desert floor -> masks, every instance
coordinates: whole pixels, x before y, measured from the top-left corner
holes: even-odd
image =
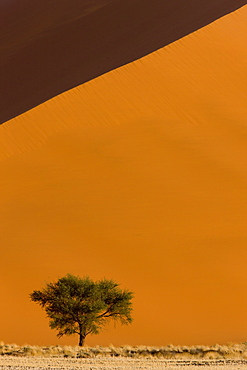
[[[165,369],[169,370],[176,369],[186,369],[184,370],[194,369],[198,367],[203,367],[203,369],[216,369],[220,368],[222,370],[239,369],[243,369],[247,368],[247,360],[219,360],[193,360],[179,359],[175,360],[159,359],[143,359],[117,358],[110,358],[80,359],[62,358],[22,357],[9,356],[0,358],[0,369],[9,370],[23,370],[32,369],[39,370],[48,369],[52,370],[73,369],[86,369],[90,370],[99,369],[103,370],[106,369],[119,369],[117,370],[126,369]]]

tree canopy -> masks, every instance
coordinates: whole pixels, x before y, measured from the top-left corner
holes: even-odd
[[[98,334],[108,321],[112,319],[121,322],[121,324],[127,324],[133,322],[131,317],[133,292],[126,290],[121,290],[118,283],[112,280],[103,279],[95,282],[88,277],[81,278],[70,274],[69,274],[55,282],[49,283],[41,290],[34,290],[30,295],[31,301],[36,302],[45,310],[49,321],[49,326],[53,329],[59,330],[57,336],[79,334],[79,346],[83,345],[87,335],[92,334]]]

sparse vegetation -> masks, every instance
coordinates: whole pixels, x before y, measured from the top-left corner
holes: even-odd
[[[5,344],[1,341],[0,348],[0,355],[6,355],[27,357],[31,356],[48,357],[61,358],[59,357],[80,358],[113,357],[140,358],[181,359],[202,359],[209,360],[232,359],[240,359],[247,360],[247,344],[236,344],[220,345],[206,346],[202,345],[194,346],[176,346],[170,345],[162,347],[140,346],[127,346],[116,347],[112,346],[106,347],[99,346],[93,347],[84,346],[82,349],[80,346],[31,346],[29,345],[19,346],[15,344]]]
[[[105,279],[94,282],[89,277],[82,278],[68,274],[54,283],[48,283],[43,290],[35,290],[30,295],[31,300],[41,305],[45,310],[47,315],[50,320],[49,324],[51,328],[58,330],[58,336],[79,334],[79,346],[83,346],[86,336],[90,334],[98,334],[110,319],[121,322],[121,324],[127,324],[132,322],[131,311],[132,313],[132,305],[131,300],[133,297],[133,293],[127,290],[121,290],[118,283],[112,280]]]

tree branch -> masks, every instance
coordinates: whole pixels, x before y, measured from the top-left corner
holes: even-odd
[[[108,308],[108,309],[100,315],[97,316],[97,320],[99,318],[106,317],[106,314],[109,313],[112,308],[114,304],[113,304],[109,307]]]

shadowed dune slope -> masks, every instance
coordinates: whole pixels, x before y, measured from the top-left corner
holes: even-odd
[[[93,0],[89,1],[73,0],[54,0],[50,1],[36,0],[14,0],[0,2],[0,22],[1,26],[0,47],[0,124],[61,93],[120,66],[137,59],[162,47],[204,26],[218,18],[246,4],[246,0],[185,0]]]
[[[111,327],[109,331],[88,339],[87,344],[132,344],[161,345],[169,343],[180,344],[207,344],[246,341],[247,325],[246,315],[247,299],[247,232],[246,225],[247,203],[247,148],[246,61],[247,7],[243,7],[184,38],[141,59],[106,74],[64,93],[0,126],[0,223],[1,253],[0,290],[3,298],[0,307],[1,339],[8,343],[12,342],[36,344],[77,343],[77,338],[56,339],[55,332],[49,329],[45,315],[39,307],[29,301],[28,294],[34,289],[39,289],[44,281],[55,279],[68,272],[97,279],[104,277],[113,278],[135,292],[134,309],[134,323],[129,327]]]

